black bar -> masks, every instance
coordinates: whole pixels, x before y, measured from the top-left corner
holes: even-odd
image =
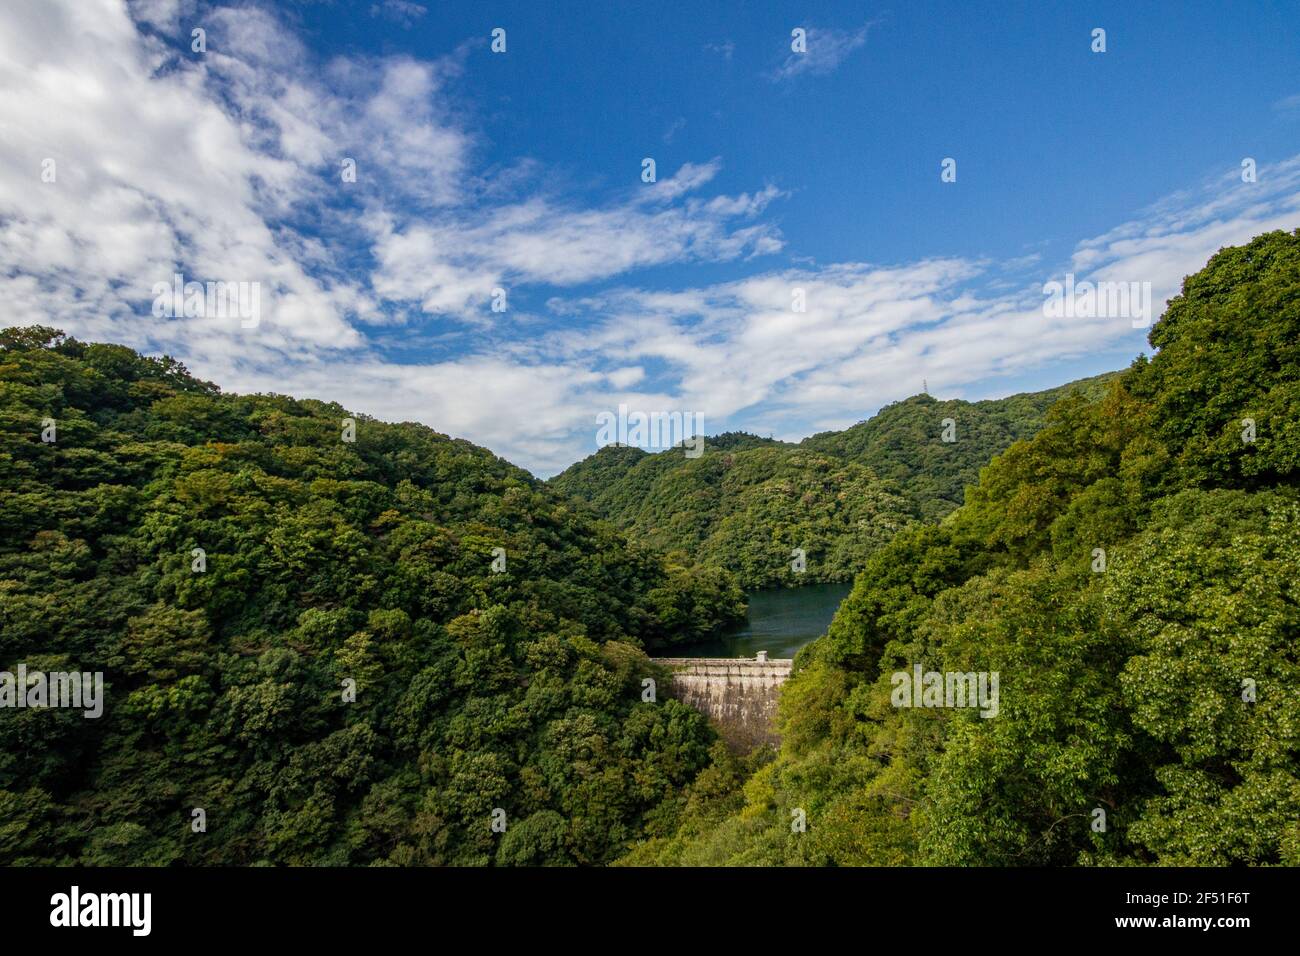
[[[0,869],[5,934],[118,938],[135,942],[132,927],[52,927],[53,897],[77,887],[82,902],[91,893],[149,893],[149,939],[179,942],[245,941],[266,936],[326,942],[377,940],[393,933],[429,933],[444,944],[466,933],[487,940],[520,933],[535,946],[598,933],[632,944],[630,933],[664,946],[664,931],[688,933],[691,940],[766,938],[778,927],[804,927],[820,936],[848,931],[865,946],[894,927],[942,941],[997,939],[1137,938],[1182,943],[1195,935],[1229,946],[1243,934],[1282,934],[1293,928],[1297,882],[1294,869],[1073,869],[1069,870],[929,869],[602,869],[395,869],[254,868],[244,869]],[[1118,924],[1132,918],[1154,920],[1149,926]],[[1210,927],[1187,923],[1209,918]],[[1246,925],[1221,925],[1244,918]]]

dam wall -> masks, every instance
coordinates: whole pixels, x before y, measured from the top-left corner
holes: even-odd
[[[732,750],[747,751],[762,743],[775,743],[779,741],[772,724],[781,685],[790,677],[793,659],[767,659],[763,652],[757,659],[693,658],[654,658],[655,662],[668,668],[672,672],[671,693],[681,701],[708,715]]]

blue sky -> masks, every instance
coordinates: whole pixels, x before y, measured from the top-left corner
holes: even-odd
[[[547,476],[596,448],[597,415],[618,407],[703,414],[706,433],[739,427],[790,439],[854,422],[922,387],[941,397],[990,398],[1123,366],[1146,345],[1129,316],[1050,317],[1043,310],[1043,284],[1073,272],[1081,279],[1150,284],[1156,308],[1217,249],[1268,229],[1300,227],[1300,5],[1289,3],[608,4],[344,2],[218,5],[179,0],[17,0],[0,14],[0,149],[0,294],[10,322],[56,324],[77,335],[174,355],[227,389],[328,398],[385,420],[422,420]],[[226,317],[152,315],[151,289],[177,272],[192,280],[259,283],[262,313],[254,329]],[[493,28],[506,29],[505,53],[489,49]],[[807,52],[792,52],[792,29],[806,30]],[[641,182],[644,158],[655,159],[657,182]],[[943,159],[956,160],[956,181],[940,181]],[[342,181],[340,163],[354,160],[357,182]],[[1105,29],[1106,52],[1092,51],[1094,28]],[[1243,182],[1243,159],[1255,160],[1256,181]],[[494,289],[506,291],[506,311],[492,311]],[[206,50],[192,50],[193,29],[203,28]]]

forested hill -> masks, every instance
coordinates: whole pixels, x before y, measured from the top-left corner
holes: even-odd
[[[876,415],[845,430],[820,433],[804,440],[799,446],[865,465],[881,478],[896,480],[926,519],[941,518],[962,504],[966,487],[975,483],[981,468],[1016,441],[1030,437],[1042,427],[1047,409],[1061,398],[1077,390],[1090,400],[1099,398],[1118,373],[1111,372],[1045,390],[972,403],[961,400],[941,401],[923,393],[885,407]],[[944,420],[952,420],[954,442],[941,441]]]
[[[729,789],[692,785],[691,814],[674,837],[646,841],[627,862],[700,864],[1161,865],[1300,865],[1300,235],[1273,232],[1220,252],[1183,287],[1149,335],[1155,357],[1137,360],[1095,403],[1070,396],[1053,405],[1038,435],[1014,445],[985,468],[963,507],[943,522],[906,531],[872,556],[824,636],[801,652],[780,700],[780,755],[748,779],[734,767]],[[1000,678],[992,708],[902,694],[916,667],[927,673]],[[796,809],[807,819],[804,833],[790,832]]]
[[[940,401],[922,394],[886,407],[877,415],[846,430],[821,433],[794,445],[735,432],[707,438],[703,455],[690,460],[680,448],[654,454],[624,446],[607,446],[550,480],[554,488],[588,503],[598,513],[661,551],[692,555],[705,563],[732,571],[746,588],[851,579],[873,553],[902,528],[920,521],[939,519],[956,508],[988,459],[1041,428],[1047,407],[1074,390],[1093,400],[1117,372],[1046,390],[982,402]],[[807,558],[804,571],[793,569],[792,554],[799,548]]]
[[[674,701],[642,702],[642,676],[652,671],[643,649],[703,636],[744,613],[740,592],[724,572],[669,564],[490,452],[415,424],[385,424],[323,402],[223,394],[169,359],[145,358],[121,346],[81,343],[46,328],[0,331],[0,672],[102,672],[107,685],[102,717],[51,709],[0,709],[0,862],[114,864],[602,863],[621,851],[629,839],[671,825],[681,787],[708,763],[713,734],[701,716]]]

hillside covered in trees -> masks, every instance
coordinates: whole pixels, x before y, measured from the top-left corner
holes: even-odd
[[[781,697],[779,755],[751,775],[742,763],[720,764],[689,787],[691,811],[674,836],[646,840],[623,862],[673,864],[1211,865],[1300,863],[1300,235],[1274,232],[1218,254],[1186,283],[1149,335],[1155,357],[1139,359],[1098,398],[1072,394],[1051,407],[1041,432],[1010,447],[982,471],[964,506],[942,523],[909,529],[872,556],[825,637],[803,649]],[[999,674],[999,707],[991,720],[972,708],[906,706],[895,677],[919,666],[926,672]],[[791,818],[806,815],[806,832],[795,832]]]
[[[798,446],[863,465],[882,479],[895,480],[926,521],[941,519],[963,503],[966,487],[975,483],[982,467],[1016,441],[1032,437],[1043,425],[1048,407],[1076,390],[1091,398],[1099,397],[1117,373],[1107,373],[1038,392],[1022,393],[1000,399],[971,402],[960,400],[938,400],[924,393],[886,406],[876,415],[845,430],[821,433],[807,438]],[[953,422],[952,442],[942,441],[945,421]]]
[[[596,513],[658,549],[733,572],[746,589],[851,580],[867,559],[904,527],[942,518],[962,504],[964,491],[991,457],[1041,428],[1047,407],[1074,390],[1095,398],[1114,375],[1104,375],[1044,391],[973,403],[918,395],[885,407],[875,416],[844,431],[820,433],[796,445],[736,432],[707,438],[703,455],[691,459],[678,448],[654,454],[626,446],[608,445],[550,480],[555,489],[589,503]],[[791,553],[802,549],[807,563],[802,571],[794,570]]]
[[[104,715],[41,708],[0,710],[0,864],[329,864],[606,863],[632,838],[671,826],[683,786],[708,764],[714,735],[702,716],[672,700],[644,701],[642,678],[655,673],[644,650],[704,636],[743,615],[743,598],[726,573],[671,564],[604,524],[580,515],[554,491],[485,450],[414,424],[384,424],[314,400],[223,394],[170,360],[143,357],[124,347],[76,342],[49,328],[0,332],[0,671],[104,673]]]

